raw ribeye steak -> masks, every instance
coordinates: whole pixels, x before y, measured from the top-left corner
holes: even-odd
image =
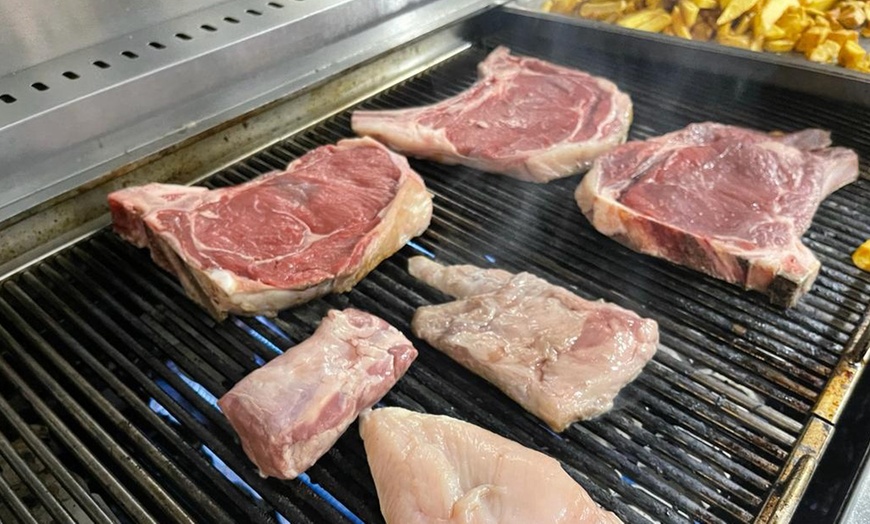
[[[498,269],[484,269],[469,265],[443,266],[424,257],[414,257],[409,260],[409,272],[426,283],[458,299],[448,303],[418,308],[412,320],[414,334],[498,387],[506,394],[557,431],[562,431],[577,420],[595,417],[609,410],[620,390],[637,376],[656,351],[658,340],[657,323],[618,306],[601,301],[589,301],[529,273],[514,274]]]
[[[333,445],[360,413],[380,400],[404,374],[417,356],[415,348],[398,330],[376,316],[354,309],[331,310],[311,337],[246,376],[219,400],[219,405],[240,438],[244,451],[258,467],[261,475],[288,479],[296,477],[312,465]]]
[[[766,293],[774,304],[793,306],[812,285],[821,263],[801,241],[821,201],[834,191],[858,179],[858,157],[852,150],[831,146],[830,133],[815,129],[780,135],[713,123],[698,123],[660,137],[625,144],[598,159],[575,192],[578,205],[596,229],[635,250],[681,264],[723,280]]]
[[[374,267],[428,227],[433,205],[421,177],[410,168],[406,160],[370,138],[346,140],[316,149],[291,163],[285,171],[270,173],[242,185],[214,190],[162,184],[153,184],[121,190],[108,195],[115,231],[138,247],[149,247],[156,263],[179,278],[189,296],[220,320],[230,313],[246,315],[271,314],[330,292],[347,292]]]
[[[544,182],[576,173],[586,168],[594,158],[625,141],[632,117],[631,99],[609,81],[583,72],[532,58],[512,56],[507,48],[498,47],[478,66],[479,80],[463,93],[431,106],[389,111],[355,111],[352,117],[352,127],[356,133],[371,136],[405,154],[451,164],[462,164],[493,173],[499,173],[534,182]]]

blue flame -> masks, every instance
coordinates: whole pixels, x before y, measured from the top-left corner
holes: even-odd
[[[430,251],[414,241],[410,241],[406,244],[418,252],[433,259],[437,256],[431,251]]]
[[[262,498],[259,494],[220,459],[211,449],[204,445],[203,444],[200,448],[210,460],[215,468],[226,478],[245,492],[257,500],[262,500]]]
[[[636,485],[636,482],[627,476],[623,474],[620,474],[620,480],[624,483],[629,486],[633,486]]]
[[[175,425],[180,425],[177,419],[173,416],[158,402],[152,397],[149,401],[149,407],[152,411],[165,418],[170,422]]]
[[[217,403],[217,398],[203,386],[197,382],[193,380],[183,373],[173,361],[167,359],[166,363],[167,367],[172,371],[186,384],[198,395],[211,405],[220,411],[220,409]]]
[[[275,334],[289,343],[292,343],[293,341],[286,333],[271,320],[269,318],[262,316],[256,316],[256,320],[266,327]]]
[[[316,493],[328,502],[334,507],[343,515],[353,522],[359,524],[364,524],[364,522],[326,490],[319,485],[311,481],[310,477],[306,473],[302,473],[297,478],[312,489]]]
[[[232,483],[257,500],[262,500],[262,497],[249,485],[243,480],[230,468],[211,450],[203,444],[200,449],[207,455],[216,469],[226,478]],[[291,524],[282,514],[275,512],[276,520],[281,524]]]
[[[265,337],[236,317],[233,322],[240,328],[249,334],[250,336],[275,353],[279,355],[283,353],[278,347]],[[257,364],[261,366],[265,364],[265,362],[262,358],[255,354],[254,359]]]

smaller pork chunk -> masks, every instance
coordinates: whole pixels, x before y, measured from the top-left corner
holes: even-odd
[[[830,133],[816,128],[780,135],[709,122],[692,124],[683,129],[659,137],[623,144],[597,160],[576,190],[575,197],[582,212],[597,230],[634,250],[679,264],[745,288],[765,293],[775,305],[792,307],[812,286],[821,264],[800,238],[808,230],[822,199],[858,178],[858,158],[853,150],[831,146]]]
[[[270,173],[236,186],[212,190],[165,184],[152,184],[115,191],[108,196],[115,232],[136,246],[149,248],[154,262],[180,279],[187,295],[220,321],[230,313],[241,315],[271,315],[330,292],[347,292],[378,264],[428,227],[433,203],[421,177],[409,167],[407,159],[390,151],[373,139],[351,139],[315,149],[291,163],[285,171]]]
[[[541,183],[580,172],[588,167],[593,159],[625,141],[632,119],[632,104],[629,97],[608,80],[577,70],[529,57],[512,56],[506,47],[498,47],[478,67],[479,80],[462,93],[431,106],[385,111],[354,111],[351,125],[356,133],[373,137],[402,153],[449,164],[461,164],[492,173],[504,174],[521,180]]]
[[[620,390],[635,378],[655,353],[658,343],[657,323],[618,306],[601,301],[591,302],[529,273],[512,274],[499,269],[483,269],[468,265],[443,266],[424,257],[413,257],[409,262],[409,272],[429,285],[457,298],[455,302],[418,308],[411,323],[414,334],[501,389],[506,394],[557,431],[562,431],[575,421],[595,417],[609,410]]]
[[[471,424],[445,416],[421,414],[399,408],[384,408],[361,414],[360,430],[375,483],[382,513],[387,524],[615,524],[621,522],[614,514],[600,508],[553,458]]]
[[[378,317],[355,309],[331,310],[312,336],[248,375],[221,398],[218,404],[239,436],[244,451],[259,469],[261,475],[287,479],[295,478],[307,469],[332,446],[361,412],[378,402],[405,373],[417,355],[415,348],[399,331]]]

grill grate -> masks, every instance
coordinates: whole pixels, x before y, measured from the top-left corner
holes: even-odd
[[[436,197],[433,224],[425,235],[382,264],[348,295],[332,296],[282,313],[277,319],[237,318],[218,324],[183,296],[179,285],[150,262],[147,253],[126,245],[106,229],[3,283],[0,301],[0,521],[33,522],[28,512],[37,510],[58,521],[131,522],[382,522],[364,451],[355,426],[303,478],[288,482],[259,478],[212,402],[243,376],[310,334],[329,307],[355,306],[373,312],[408,333],[414,308],[446,297],[416,282],[404,269],[407,258],[420,252],[436,254],[439,260],[532,271],[590,298],[605,298],[659,321],[663,346],[641,376],[618,397],[616,409],[599,419],[574,425],[562,435],[554,434],[492,387],[421,342],[419,359],[383,403],[460,417],[555,456],[596,500],[629,522],[750,522],[758,515],[851,334],[858,328],[870,297],[870,277],[850,265],[847,254],[870,233],[864,213],[870,204],[866,159],[870,158],[870,134],[860,126],[850,127],[868,115],[833,103],[820,109],[797,94],[684,70],[668,70],[605,55],[549,52],[554,59],[611,77],[635,100],[634,139],[655,135],[707,118],[755,127],[793,129],[812,125],[833,128],[837,142],[862,152],[862,180],[826,200],[804,240],[824,263],[818,282],[797,308],[783,312],[765,303],[764,298],[657,260],[639,256],[594,232],[572,202],[577,177],[540,186],[421,161],[412,162]],[[485,49],[479,46],[361,104],[368,108],[391,108],[434,102],[470,86]],[[207,183],[210,188],[239,183],[285,164],[312,148],[350,135],[348,113],[341,114],[215,175]],[[539,54],[535,48],[514,48],[518,53]]]

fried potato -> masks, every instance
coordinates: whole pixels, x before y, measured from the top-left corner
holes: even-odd
[[[852,261],[856,266],[865,271],[870,271],[870,240],[868,240],[858,247],[852,255]]]
[[[663,9],[650,9],[638,11],[619,18],[615,23],[623,27],[653,32],[660,32],[671,24],[671,16]]]
[[[721,32],[717,32],[716,41],[724,45],[732,47],[736,47],[745,49],[749,49],[751,45],[751,40],[749,35],[734,35]]]
[[[752,26],[753,21],[755,17],[755,12],[750,12],[745,15],[739,18],[736,24],[732,24],[732,33],[739,35],[745,34],[749,32]]]
[[[777,25],[774,25],[768,30],[763,33],[766,40],[775,40],[786,39],[787,35],[785,30]]]
[[[745,13],[754,7],[759,0],[730,0],[716,21],[717,26],[721,26],[732,22]]]
[[[793,50],[795,46],[796,42],[791,40],[783,39],[779,39],[775,40],[768,40],[764,42],[764,50],[769,52],[780,53],[789,52]]]
[[[809,8],[817,10],[823,12],[828,10],[834,7],[838,0],[814,0],[804,4]]]
[[[627,6],[627,2],[623,0],[612,0],[614,1],[592,2],[588,2],[581,5],[579,9],[580,16],[587,18],[599,20],[604,20],[613,15],[620,16]]]
[[[712,26],[704,22],[698,22],[692,27],[691,32],[693,40],[697,40],[708,41],[714,36],[715,32],[715,28]]]
[[[802,52],[808,55],[810,53],[825,42],[830,31],[829,27],[817,26],[809,29],[802,34],[795,47],[796,51]]]
[[[828,36],[828,39],[836,42],[842,46],[848,41],[852,41],[856,44],[858,44],[858,33],[854,31],[847,30],[841,29],[842,30],[831,31]]]
[[[679,0],[678,6],[680,10],[683,21],[688,28],[694,26],[698,19],[700,8],[697,4],[690,0]]]
[[[783,29],[785,33],[785,38],[793,40],[799,39],[802,34],[813,23],[800,8],[796,9],[790,9],[777,21],[776,25]]]
[[[821,63],[832,63],[837,61],[840,53],[841,46],[832,40],[826,40],[814,48],[813,48],[805,52],[806,57],[811,61]]]
[[[870,0],[545,0],[541,8],[546,11],[574,15],[619,25],[626,28],[661,33],[685,39],[706,41],[713,40],[721,44],[744,49],[779,53],[798,52],[813,62],[838,64],[857,71],[870,72],[870,56],[859,44],[860,37],[870,37]]]
[[[684,20],[681,6],[675,6],[671,13],[672,25],[671,27],[675,36],[686,39],[691,40],[692,36],[689,27]]]
[[[842,44],[838,59],[839,63],[844,66],[851,69],[860,69],[863,63],[865,63],[867,58],[867,53],[856,41],[848,40]]]
[[[799,7],[799,0],[767,0],[761,9],[760,20],[761,32],[765,33],[771,29],[778,20],[782,17],[786,10],[792,7]]]
[[[839,9],[839,15],[835,18],[845,29],[855,29],[864,25],[867,19],[863,5],[859,5],[856,3],[842,3]]]

